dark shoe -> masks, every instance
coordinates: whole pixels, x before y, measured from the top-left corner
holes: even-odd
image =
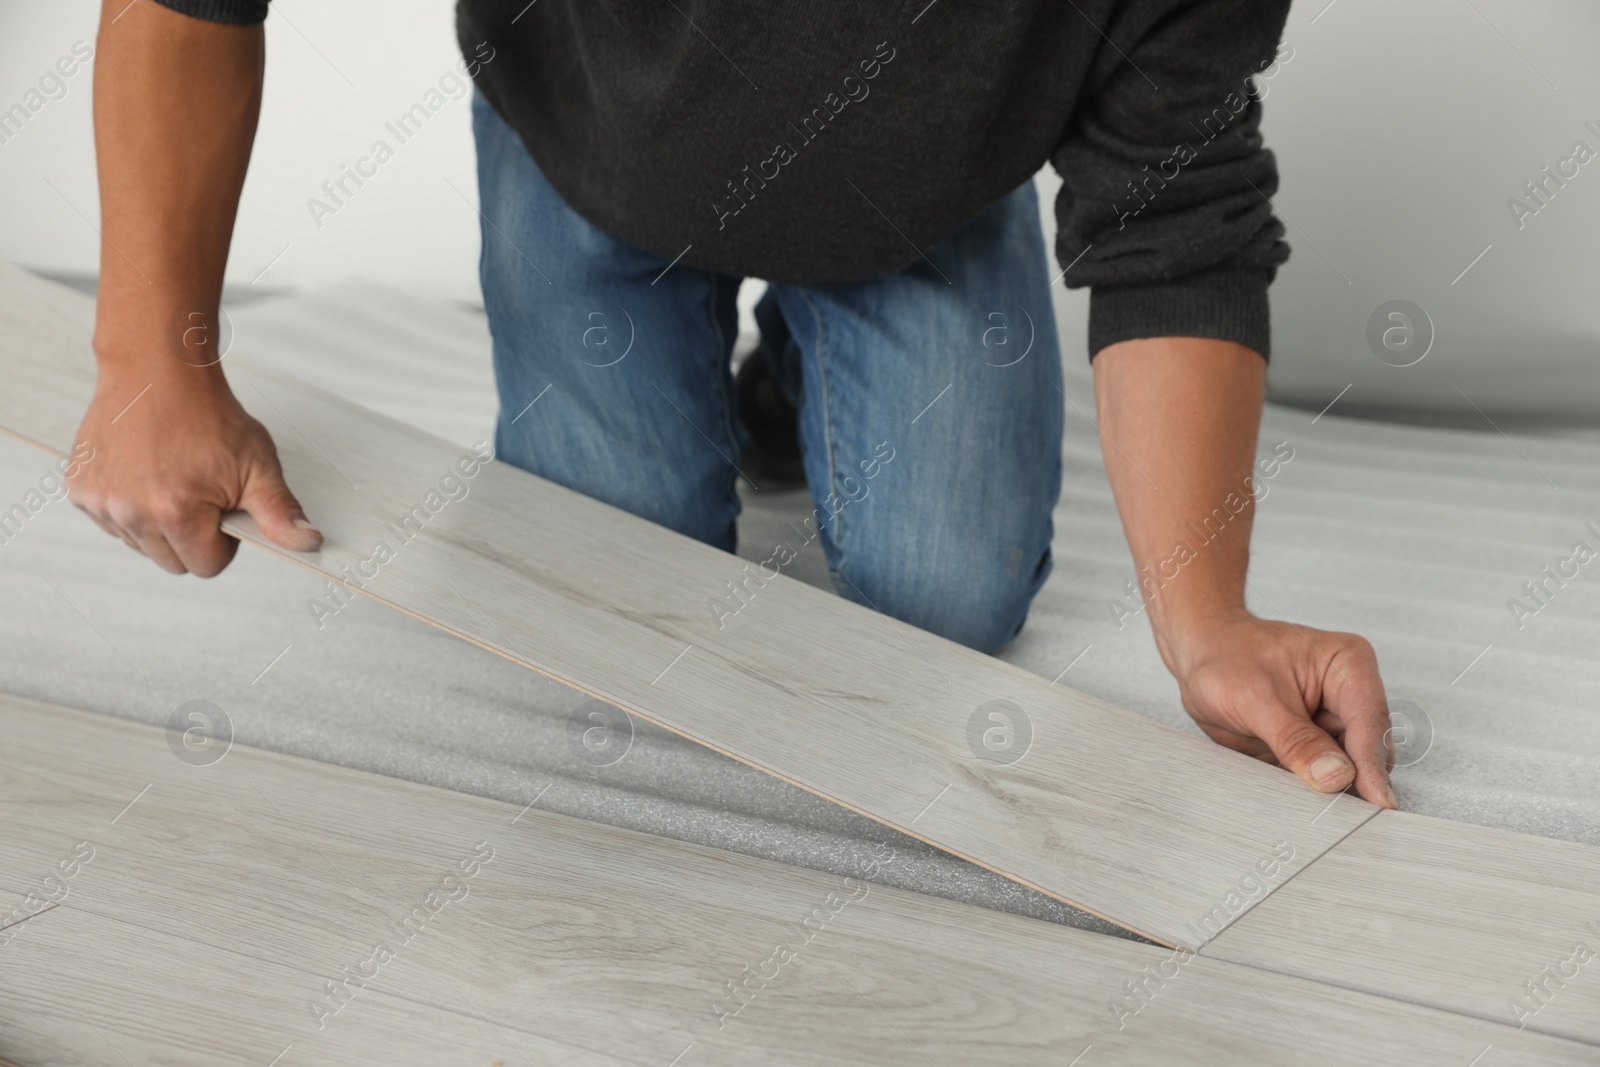
[[[758,347],[741,365],[735,379],[737,417],[750,439],[741,461],[742,472],[764,490],[786,490],[804,487],[806,480],[799,442],[797,411],[781,389],[772,360],[764,347]]]

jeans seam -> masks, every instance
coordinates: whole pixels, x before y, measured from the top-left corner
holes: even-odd
[[[816,342],[813,355],[821,388],[821,409],[828,474],[827,494],[832,498],[837,498],[836,480],[837,471],[832,424],[830,398],[824,354],[825,342],[825,329],[821,312],[804,289],[796,289],[812,314],[816,330]],[[839,559],[832,569],[834,579],[843,579],[843,571],[846,560],[843,535],[842,508],[835,512],[830,506],[829,512],[833,522],[831,536]],[[819,531],[822,524],[819,518]]]
[[[735,410],[735,399],[729,392],[725,364],[729,356],[727,338],[717,314],[717,301],[720,279],[716,273],[707,271],[706,275],[708,282],[708,294],[707,311],[711,326],[717,339],[717,358],[713,365],[713,372],[722,400],[722,428],[730,453],[735,456],[733,462],[736,478],[729,482],[726,500],[733,505],[736,515],[739,510],[737,487],[737,477],[743,477],[737,461],[738,437],[734,426]]]

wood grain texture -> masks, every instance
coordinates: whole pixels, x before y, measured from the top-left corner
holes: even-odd
[[[524,665],[818,794],[1168,945],[1196,947],[1376,811],[1358,799],[1314,794],[1288,774],[781,576],[762,580],[738,618],[718,620],[709,604],[753,572],[740,560],[501,463],[488,464],[464,485],[467,497],[449,501],[436,493],[442,479],[456,474],[461,450],[393,421],[229,357],[228,375],[242,401],[273,432],[290,484],[328,540],[320,553],[289,558]],[[93,376],[85,367],[87,300],[12,270],[0,273],[0,427],[61,453],[68,449]],[[995,700],[1008,701],[1032,727],[1025,754],[1009,765],[978,757],[969,742],[969,722]],[[272,552],[247,516],[233,515],[224,528]],[[397,536],[402,516],[424,506],[420,534]],[[1279,864],[1264,883],[1259,870],[1276,856]]]
[[[1264,1065],[1388,1062],[1461,1067],[1492,1046],[1480,1065],[1590,1063],[1592,1049],[1510,1027],[931,898],[239,746],[205,768],[178,761],[162,729],[0,697],[0,894],[87,840],[94,854],[67,879],[71,891],[0,952],[0,1054],[28,1067],[113,1063],[299,1065],[364,1063],[697,1064],[1070,1064],[1218,1063]],[[452,894],[403,938],[394,927],[433,890]],[[486,842],[493,850],[471,875],[458,865]],[[392,958],[368,967],[378,943],[393,948]],[[453,871],[466,890],[456,895],[441,879]]]
[[[128,1064],[252,1067],[383,1063],[414,1064],[612,1064],[617,1062],[533,1033],[503,1033],[458,1000],[459,1011],[419,1004],[373,989],[336,1026],[314,1029],[303,1006],[309,973],[64,906],[34,920],[40,927],[15,953],[0,949],[0,1061],[18,1067],[113,1067]]]
[[[1600,849],[1394,812],[1383,811],[1205,948],[1203,954],[1600,1044]]]

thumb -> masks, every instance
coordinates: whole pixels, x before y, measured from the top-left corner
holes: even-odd
[[[1319,792],[1331,793],[1345,790],[1355,778],[1354,765],[1334,738],[1313,723],[1305,710],[1278,699],[1267,708],[1258,735],[1271,749],[1278,762]]]
[[[280,469],[274,464],[266,467],[258,466],[251,472],[239,503],[240,508],[252,516],[265,537],[275,545],[296,552],[314,552],[323,544],[323,535],[308,520],[302,507],[285,483]]]

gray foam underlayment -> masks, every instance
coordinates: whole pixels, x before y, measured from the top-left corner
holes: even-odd
[[[1110,925],[680,738],[640,723],[629,753],[612,767],[588,767],[568,748],[569,717],[582,695],[396,611],[361,599],[318,628],[307,606],[321,582],[300,568],[247,547],[220,579],[172,578],[59,502],[48,506],[0,551],[0,690],[153,724],[166,724],[177,705],[198,697],[225,707],[242,743],[753,855],[843,875],[861,873],[885,840],[897,849],[880,882],[1107,933]],[[1406,810],[1600,846],[1600,561],[1583,570],[1519,631],[1506,601],[1579,540],[1597,541],[1582,524],[1600,520],[1600,446],[1591,441],[1395,426],[1269,406],[1262,431],[1262,454],[1284,440],[1295,449],[1259,506],[1250,602],[1261,614],[1365,634],[1376,645],[1391,698],[1415,701],[1431,723],[1432,743],[1420,761],[1395,771],[1395,790]],[[481,312],[419,294],[352,282],[235,307],[236,352],[465,445],[489,435],[496,408],[486,325]],[[1005,660],[1182,729],[1192,729],[1142,617],[1119,628],[1111,606],[1134,573],[1100,461],[1088,367],[1082,356],[1082,296],[1057,290],[1067,377],[1066,479],[1056,516],[1055,571]],[[747,496],[740,553],[758,561],[810,507],[803,493]],[[8,439],[0,443],[0,502],[17,501],[47,468],[43,454]],[[814,543],[787,573],[827,588],[827,571]]]

